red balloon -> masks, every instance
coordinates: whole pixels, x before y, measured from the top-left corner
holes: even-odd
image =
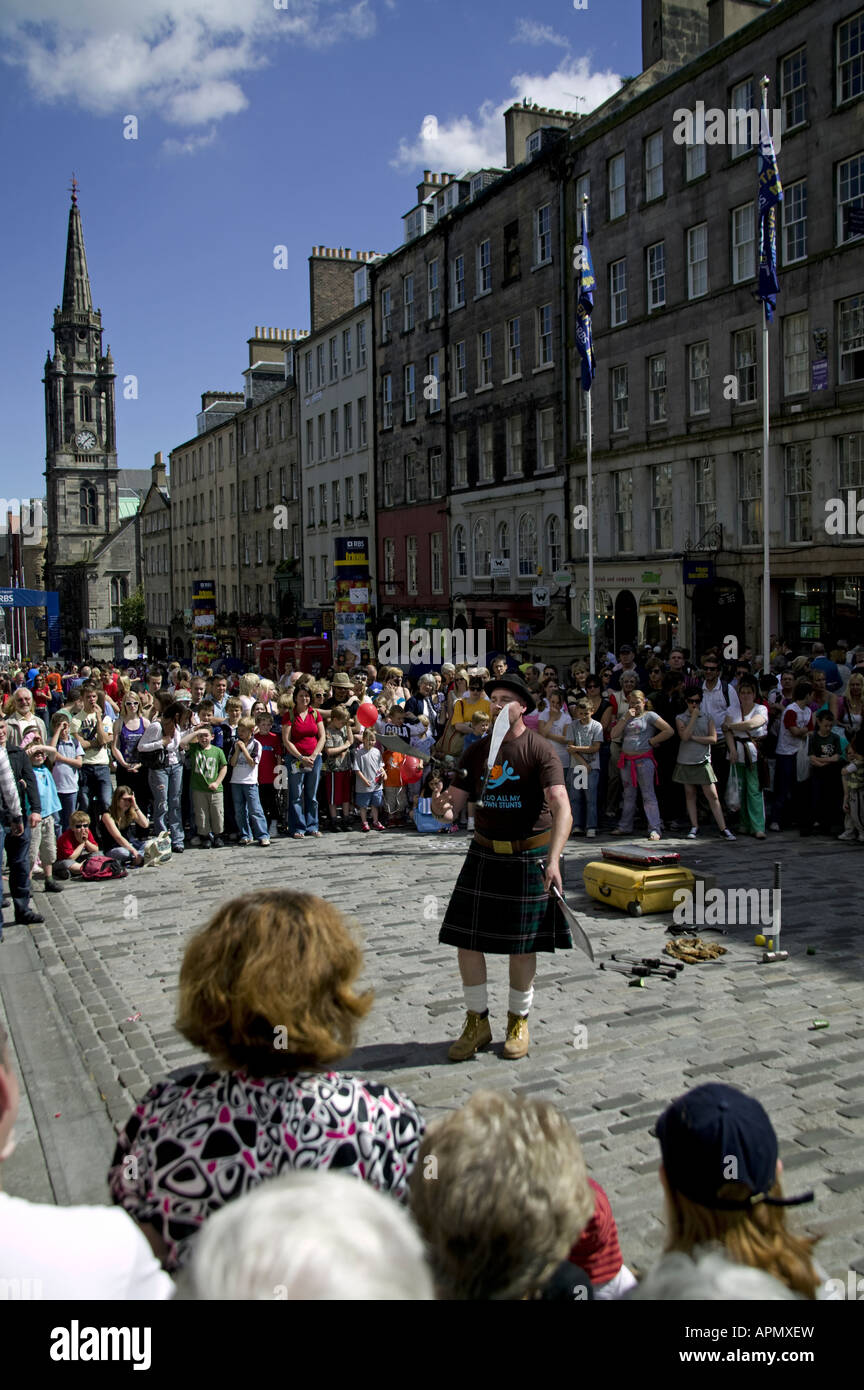
[[[360,704],[357,710],[356,717],[359,723],[365,728],[371,728],[377,721],[379,716],[379,712],[373,704],[366,702]]]
[[[403,785],[412,785],[422,780],[423,774],[423,765],[420,760],[412,756],[406,756],[400,768],[400,780]]]

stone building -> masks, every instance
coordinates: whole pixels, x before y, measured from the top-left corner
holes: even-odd
[[[139,587],[140,577],[137,512],[151,480],[148,470],[119,469],[117,456],[114,365],[109,346],[103,354],[101,310],[93,307],[75,180],[69,216],[62,302],[54,312],[54,354],[47,357],[45,367],[47,537],[44,568],[45,588],[60,593],[61,646],[65,654],[109,661],[119,654],[123,635],[116,630],[120,603]]]
[[[591,247],[597,284],[593,319],[597,372],[592,399],[598,622],[609,641],[683,642],[699,654],[706,644],[733,635],[756,650],[761,646],[762,514],[762,305],[755,297],[758,251],[756,124],[733,116],[759,107],[761,75],[766,74],[784,193],[777,239],[781,291],[769,337],[771,440],[770,466],[771,629],[802,645],[813,639],[860,638],[864,628],[864,517],[858,535],[826,532],[826,505],[864,498],[864,256],[849,210],[864,207],[864,10],[851,0],[789,0],[770,6],[736,0],[647,0],[643,7],[643,73],[570,131],[565,161],[568,245],[575,245],[582,194],[590,194]],[[572,501],[585,502],[584,414],[578,386],[570,400]],[[578,564],[576,612],[587,630],[587,565]],[[567,330],[572,380],[577,381],[571,294]],[[574,555],[583,562],[586,533],[573,534]]]
[[[140,511],[141,557],[148,631],[147,650],[150,657],[167,657],[170,653],[170,636],[172,607],[172,572],[171,505],[166,467],[161,451],[156,453],[151,471],[151,484]]]

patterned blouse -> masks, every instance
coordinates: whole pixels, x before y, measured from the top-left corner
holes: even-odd
[[[414,1103],[389,1087],[333,1072],[254,1078],[243,1072],[218,1072],[203,1064],[177,1071],[150,1089],[120,1134],[108,1176],[111,1195],[137,1222],[154,1226],[169,1250],[163,1266],[171,1273],[182,1267],[190,1255],[191,1239],[209,1215],[267,1178],[297,1167],[347,1171],[403,1201],[425,1125]]]

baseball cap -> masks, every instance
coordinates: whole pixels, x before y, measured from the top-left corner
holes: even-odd
[[[619,647],[619,655],[622,653],[633,653],[633,647],[628,644],[624,644]]]
[[[767,1113],[756,1099],[730,1086],[711,1082],[692,1090],[672,1102],[656,1122],[656,1134],[660,1142],[664,1167],[670,1187],[702,1206],[716,1210],[748,1210],[760,1203],[772,1206],[795,1206],[814,1200],[812,1190],[791,1199],[767,1195],[775,1184],[778,1153],[777,1137]],[[750,1196],[735,1200],[718,1195],[727,1182],[737,1182],[750,1189]]]

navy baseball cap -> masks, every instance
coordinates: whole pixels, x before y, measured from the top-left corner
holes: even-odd
[[[718,1083],[709,1083],[692,1090],[672,1102],[655,1124],[669,1186],[700,1205],[717,1210],[747,1210],[760,1203],[775,1206],[798,1206],[813,1200],[813,1191],[791,1198],[768,1196],[775,1184],[778,1153],[777,1135],[764,1108],[756,1099],[732,1087]],[[727,1182],[737,1182],[750,1189],[750,1196],[735,1200],[719,1196]]]

